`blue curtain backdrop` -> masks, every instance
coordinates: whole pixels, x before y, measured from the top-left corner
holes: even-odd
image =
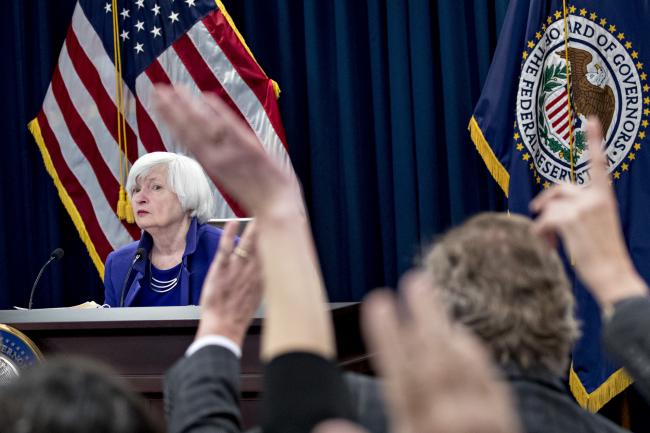
[[[479,211],[504,209],[504,200],[473,147],[466,127],[485,79],[508,0],[455,0],[349,1],[233,0],[224,2],[261,66],[282,86],[280,105],[287,133],[292,161],[302,182],[329,293],[332,301],[358,300],[374,286],[394,285],[419,252],[435,235]],[[101,302],[104,294],[101,282],[60,201],[25,125],[37,114],[48,86],[76,0],[14,0],[3,6],[0,47],[4,60],[0,71],[2,92],[1,111],[5,143],[0,165],[0,309],[26,305],[31,282],[53,248],[61,246],[66,252],[64,259],[47,270],[35,299],[35,307],[69,306],[90,299]]]

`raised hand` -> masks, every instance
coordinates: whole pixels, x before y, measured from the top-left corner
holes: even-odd
[[[187,90],[163,86],[156,89],[156,108],[170,129],[193,154],[207,172],[228,194],[256,217],[259,231],[258,248],[267,297],[265,325],[261,351],[263,359],[270,359],[279,354],[292,351],[309,351],[331,359],[335,352],[331,319],[324,305],[326,298],[309,224],[306,219],[298,183],[272,162],[262,148],[257,138],[244,122],[219,98],[207,93],[197,97],[191,96]]]
[[[600,122],[592,116],[587,123],[587,132],[589,151],[591,159],[591,181],[586,188],[571,184],[560,184],[543,192],[531,202],[530,209],[538,215],[532,227],[538,234],[548,239],[553,239],[556,235],[560,236],[578,274],[602,305],[609,305],[624,297],[647,293],[647,289],[635,270],[624,243],[615,195],[606,169],[606,157],[602,149],[602,134]]]
[[[393,294],[386,290],[371,293],[363,305],[363,321],[366,338],[371,350],[376,353],[376,366],[380,374],[385,380],[385,396],[388,403],[393,433],[510,433],[519,431],[506,386],[496,380],[496,372],[491,368],[488,354],[476,339],[463,328],[452,324],[434,296],[430,280],[422,275],[410,275],[405,279],[400,288],[406,299],[405,311],[400,311]]]
[[[267,210],[270,205],[277,202],[276,197],[280,196],[290,198],[293,203],[301,203],[296,182],[270,160],[252,130],[217,96],[207,93],[197,97],[192,96],[186,89],[159,85],[156,89],[156,108],[174,135],[182,142],[201,164],[209,176],[249,212],[256,215]]]
[[[249,223],[244,232],[238,245],[234,245],[239,222],[230,221],[226,225],[222,234],[218,250],[205,279],[200,299],[201,313],[201,318],[197,333],[197,338],[207,335],[221,335],[230,339],[241,347],[247,330],[251,320],[260,303],[262,294],[262,281],[260,263],[256,248],[256,235],[255,222]]]

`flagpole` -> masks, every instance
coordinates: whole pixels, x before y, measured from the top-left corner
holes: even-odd
[[[569,39],[568,28],[568,18],[566,0],[563,0],[563,10],[564,32],[564,42],[566,65],[566,71],[567,99],[567,103],[569,127],[569,149],[570,153],[569,157],[570,163],[570,177],[571,183],[575,183],[574,154],[573,125],[571,106],[571,89],[570,85],[571,77],[571,69],[568,52]]]

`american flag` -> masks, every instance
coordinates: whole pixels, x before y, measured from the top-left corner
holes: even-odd
[[[138,226],[119,219],[116,213],[120,184],[120,149],[118,145],[118,113],[116,83],[122,81],[122,86],[128,161],[132,164],[140,155],[154,151],[184,152],[183,147],[173,139],[152,108],[152,89],[158,83],[185,86],[195,93],[206,91],[216,92],[248,123],[269,155],[295,177],[289,158],[274,85],[257,63],[219,0],[79,0],[40,112],[29,126],[40,148],[46,167],[98,270],[103,275],[105,257],[113,250],[140,237]],[[241,216],[239,207],[215,188],[218,218]],[[117,13],[122,80],[115,79],[113,14]]]

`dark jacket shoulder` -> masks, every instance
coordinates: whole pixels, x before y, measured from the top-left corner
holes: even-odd
[[[508,381],[512,388],[516,399],[517,411],[521,421],[524,433],[564,433],[568,432],[577,433],[622,433],[628,432],[601,415],[592,413],[582,408],[572,399],[566,386],[554,373],[545,369],[524,370],[513,366],[507,366],[505,370]]]

